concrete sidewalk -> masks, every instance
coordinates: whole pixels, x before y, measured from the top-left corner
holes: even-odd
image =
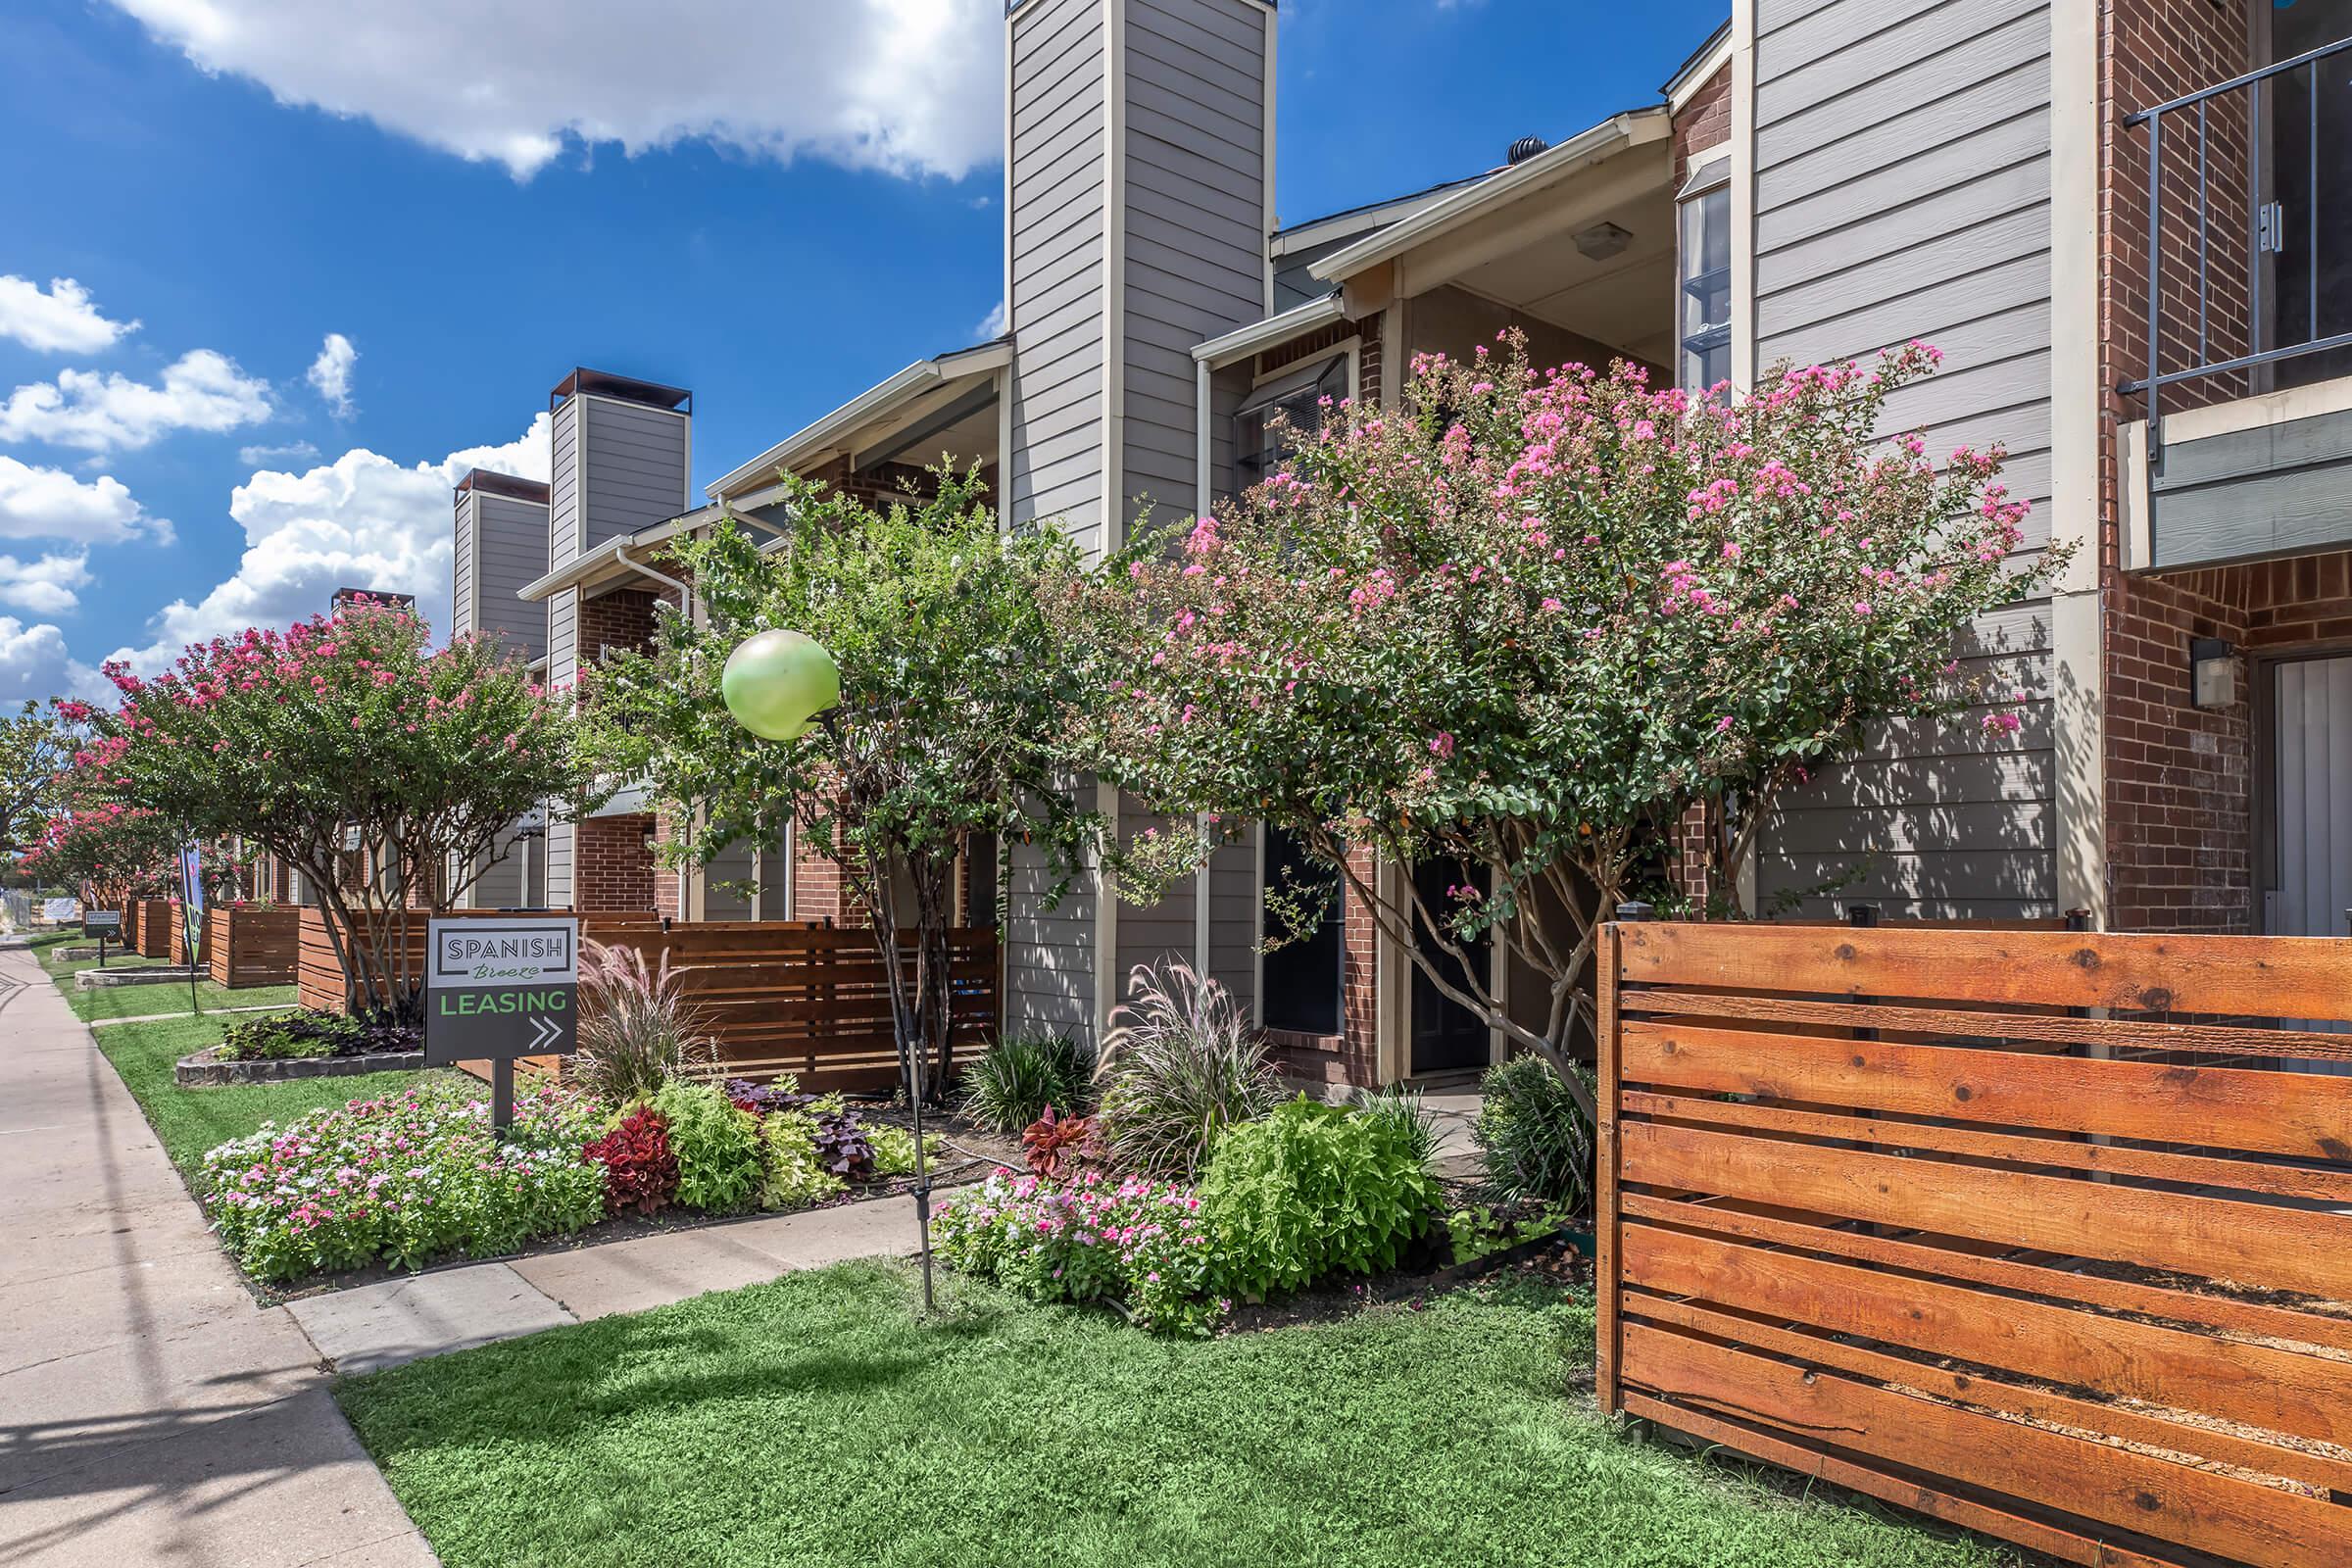
[[[435,1561],[332,1402],[318,1353],[289,1311],[255,1307],[127,1092],[27,950],[0,949],[0,1155],[10,1176],[0,1189],[0,1565],[207,1568],[429,1568]]]

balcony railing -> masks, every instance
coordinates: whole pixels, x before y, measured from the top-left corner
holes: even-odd
[[[2270,367],[2352,346],[2352,330],[2322,330],[2346,324],[2339,282],[2323,278],[2323,252],[2336,265],[2352,259],[2352,204],[2340,135],[2323,135],[2323,117],[2340,117],[2348,101],[2343,67],[2352,66],[2352,39],[2347,37],[2131,115],[2125,124],[2147,129],[2145,373],[2121,385],[2122,393],[2147,399],[2151,457],[2160,462],[2160,398],[2168,387],[2233,376],[2253,391]],[[2194,180],[2193,235],[2194,335],[2186,330],[2189,236],[2167,230],[2165,201],[2168,184]],[[2217,201],[2227,227],[2216,234]]]

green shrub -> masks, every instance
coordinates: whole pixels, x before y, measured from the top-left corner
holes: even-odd
[[[1486,1192],[1494,1200],[1507,1204],[1585,1206],[1591,1192],[1593,1152],[1591,1127],[1566,1083],[1543,1056],[1519,1055],[1489,1068],[1482,1083],[1483,1103],[1472,1136],[1484,1159]]]
[[[731,1213],[750,1207],[760,1197],[767,1175],[760,1119],[732,1104],[717,1086],[672,1079],[649,1102],[667,1124],[669,1144],[680,1168],[674,1201],[684,1206],[711,1213]]]
[[[1425,1107],[1420,1091],[1397,1085],[1378,1090],[1356,1089],[1351,1098],[1351,1106],[1361,1114],[1392,1119],[1419,1158],[1425,1164],[1435,1160],[1438,1138],[1435,1122]]]
[[[1114,1165],[1151,1175],[1189,1178],[1199,1171],[1224,1130],[1264,1115],[1280,1102],[1283,1088],[1254,1031],[1224,988],[1178,961],[1135,968],[1129,981],[1130,1000],[1113,1014],[1118,1026],[1106,1037],[1101,1072],[1105,1084],[1097,1117]]]
[[[817,1123],[811,1116],[797,1110],[773,1110],[759,1118],[759,1128],[765,1167],[758,1198],[761,1208],[784,1209],[803,1207],[843,1191],[846,1183],[827,1169],[816,1144]]]
[[[868,1123],[862,1128],[872,1155],[873,1173],[879,1177],[910,1174],[915,1168],[914,1139],[912,1131],[882,1123]],[[925,1133],[924,1151],[934,1161],[938,1156],[940,1142],[937,1134]]]
[[[303,1009],[239,1019],[229,1024],[223,1034],[220,1056],[236,1060],[278,1059],[416,1052],[421,1049],[419,1029],[413,1023],[401,1023],[377,1016],[337,1014],[316,1009]]]
[[[1092,1097],[1092,1063],[1083,1048],[1071,1037],[1042,1033],[1026,1033],[998,1039],[967,1068],[962,1089],[962,1109],[977,1123],[1001,1135],[1013,1136],[1038,1119],[1049,1104],[1062,1112],[1084,1112]]]
[[[1226,1133],[1211,1155],[1199,1195],[1215,1243],[1221,1281],[1228,1294],[1260,1298],[1272,1292],[1303,1288],[1332,1273],[1370,1273],[1396,1264],[1408,1245],[1428,1230],[1439,1188],[1411,1134],[1396,1116],[1318,1103],[1301,1097]]]

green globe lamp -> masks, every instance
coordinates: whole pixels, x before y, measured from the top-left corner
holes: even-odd
[[[750,637],[731,653],[721,672],[721,696],[732,717],[750,733],[770,741],[790,741],[804,734],[816,715],[840,704],[840,671],[830,654],[814,640],[798,631],[773,629]]]

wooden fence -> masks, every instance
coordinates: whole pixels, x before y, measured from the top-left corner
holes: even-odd
[[[301,911],[291,906],[225,905],[207,909],[201,945],[212,979],[231,989],[293,984],[297,980]]]
[[[134,950],[141,956],[160,959],[171,958],[173,953],[172,929],[176,923],[176,907],[167,899],[133,900],[136,915],[135,940],[131,933],[131,922],[126,918],[124,944],[125,950]]]
[[[790,1071],[808,1092],[886,1090],[898,1080],[898,1061],[886,978],[869,932],[806,922],[714,922],[663,924],[653,916],[591,914],[582,918],[582,940],[635,948],[657,967],[665,957],[682,978],[682,993],[718,1048],[712,1074],[764,1080]],[[951,933],[952,1046],[959,1061],[976,1054],[999,1031],[999,939],[992,929],[958,929]],[[344,976],[328,941],[323,910],[309,906],[300,911],[299,999],[303,1005],[340,1012],[344,1006]],[[409,939],[413,964],[421,973],[426,916],[412,915]]]
[[[297,966],[298,1003],[303,1006],[340,1012],[345,1008],[345,973],[328,934],[328,912],[320,906],[307,906],[300,907]],[[420,984],[423,971],[430,915],[420,908],[408,913],[405,935],[406,972]],[[496,910],[452,910],[447,918],[492,918],[501,915]],[[395,950],[392,960],[398,967],[401,956]]]
[[[2352,1561],[2352,1038],[2323,1027],[2352,1017],[2352,940],[1625,923],[1604,930],[1600,968],[1599,1400],[1616,1410],[2078,1563],[2127,1568],[2229,1562],[2289,1568]]]
[[[650,965],[666,958],[683,976],[682,991],[719,1047],[714,1075],[765,1079],[790,1071],[807,1092],[887,1090],[899,1079],[898,1059],[886,977],[870,932],[797,922],[681,922],[664,933],[657,922],[628,922],[591,917],[583,922],[584,939],[638,948]],[[950,932],[951,1045],[959,1063],[975,1055],[999,1032],[999,942],[994,929],[958,929]]]

